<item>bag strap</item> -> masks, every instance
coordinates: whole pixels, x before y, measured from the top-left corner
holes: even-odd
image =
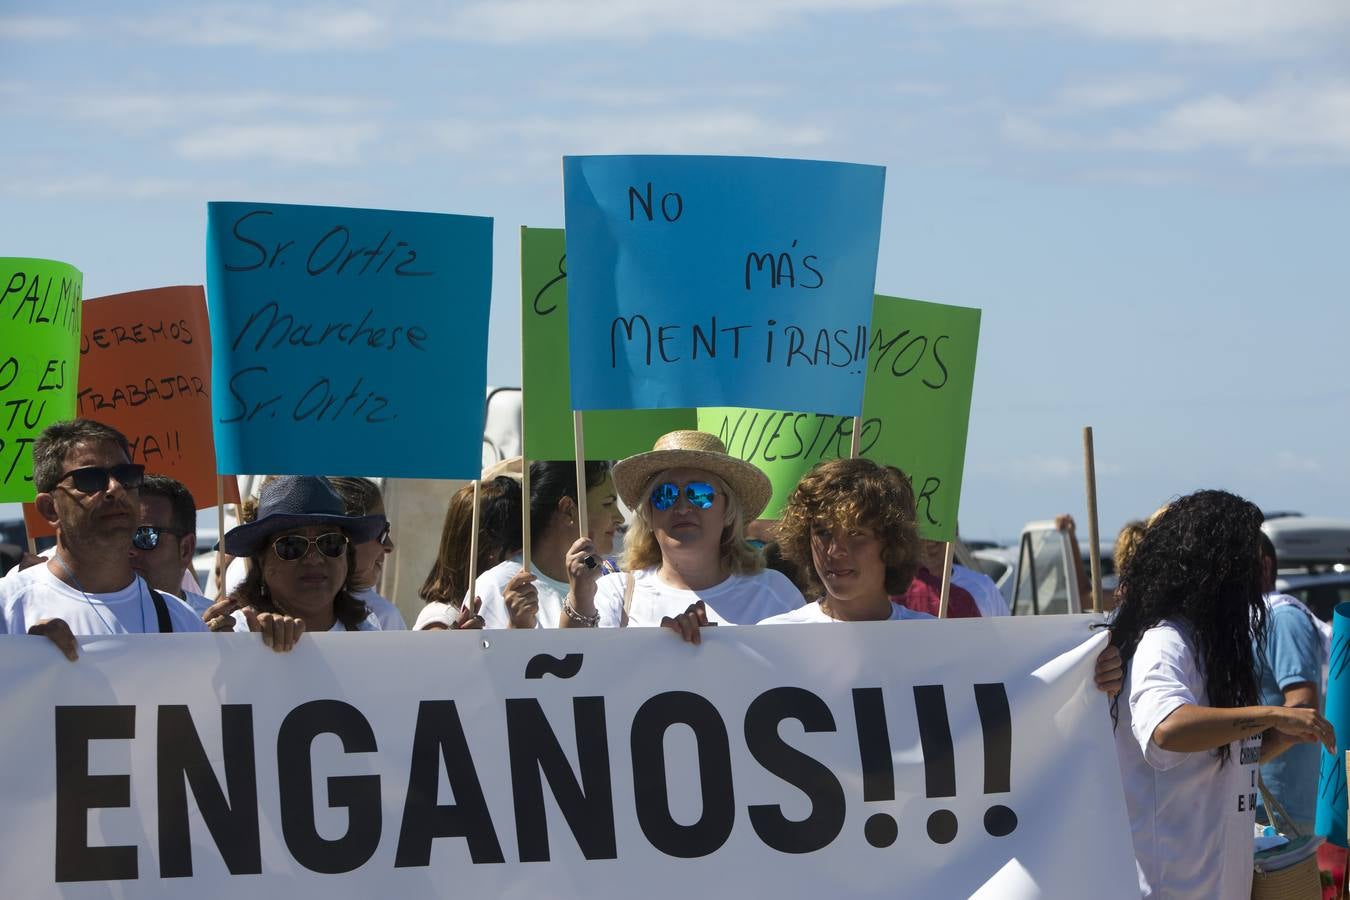
[[[627,627],[629,623],[629,619],[631,607],[635,590],[635,578],[632,572],[624,573],[626,579],[623,600],[621,618],[621,627]]]
[[[151,598],[154,604],[158,621],[158,631],[161,633],[173,633],[173,627],[166,602],[160,592],[150,587]]]
[[[1275,826],[1278,831],[1288,837],[1300,837],[1301,833],[1284,807],[1270,794],[1261,777],[1258,768],[1257,786],[1270,823]],[[1277,820],[1283,820],[1283,827]]]

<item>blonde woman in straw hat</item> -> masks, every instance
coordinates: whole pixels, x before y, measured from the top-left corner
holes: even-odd
[[[584,559],[596,551],[581,540],[568,553],[569,592],[560,623],[563,627],[665,626],[680,632],[685,639],[698,644],[700,626],[720,623],[749,624],[802,606],[802,593],[782,574],[765,568],[762,555],[745,541],[744,527],[764,510],[772,492],[770,481],[755,465],[730,457],[717,437],[699,431],[676,431],[658,438],[652,450],[617,462],[612,470],[619,497],[635,513],[626,538],[622,572],[597,578]]]

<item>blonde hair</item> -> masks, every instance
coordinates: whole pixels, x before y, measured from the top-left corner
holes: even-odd
[[[1147,527],[1145,522],[1136,520],[1128,522],[1123,526],[1116,539],[1113,550],[1113,559],[1115,571],[1118,577],[1133,557],[1139,546]],[[1155,513],[1153,519],[1159,514]]]
[[[765,568],[763,555],[746,542],[744,513],[739,499],[721,478],[711,472],[697,468],[698,472],[727,499],[719,550],[721,564],[732,575],[755,575]],[[651,525],[650,514],[650,496],[654,486],[660,483],[668,470],[654,474],[643,490],[624,540],[625,547],[622,569],[632,572],[657,567],[662,563],[661,549]]]

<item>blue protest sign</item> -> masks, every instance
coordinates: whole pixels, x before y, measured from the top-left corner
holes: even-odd
[[[490,218],[423,213],[251,203],[208,203],[207,281],[212,350],[212,403],[218,464],[222,473],[349,474],[435,478],[474,478],[480,470],[491,281],[492,222]]]
[[[719,406],[780,407],[851,416],[861,411],[884,185],[883,167],[795,160],[738,157],[598,156],[564,158],[572,405],[581,410]]]
[[[1332,621],[1333,631],[1327,678],[1325,717],[1335,728],[1338,752],[1330,755],[1323,747],[1321,754],[1317,808],[1315,828],[1317,833],[1340,847],[1347,847],[1347,770],[1346,755],[1350,748],[1350,603],[1340,603],[1335,608]]]

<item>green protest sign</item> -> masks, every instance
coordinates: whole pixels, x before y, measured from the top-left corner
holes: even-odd
[[[868,369],[859,444],[861,455],[903,469],[914,482],[921,535],[931,540],[950,540],[954,536],[959,503],[981,311],[878,295],[875,300],[868,352]],[[793,487],[804,473],[819,461],[849,456],[854,422],[852,418],[808,413],[730,408],[699,409],[699,429],[718,435],[734,456],[756,463],[773,481],[774,495],[763,517],[777,519]]]
[[[522,286],[522,413],[525,456],[531,460],[574,460],[573,421],[569,382],[569,351],[564,230],[521,227]],[[650,449],[658,436],[670,431],[695,427],[695,412],[688,409],[660,410],[609,410],[585,412],[583,423],[586,456],[591,459],[617,459]]]
[[[0,386],[0,501],[32,501],[37,493],[32,483],[31,444],[48,424],[75,416],[81,330],[82,273],[70,265],[48,260],[24,258],[0,258]]]

